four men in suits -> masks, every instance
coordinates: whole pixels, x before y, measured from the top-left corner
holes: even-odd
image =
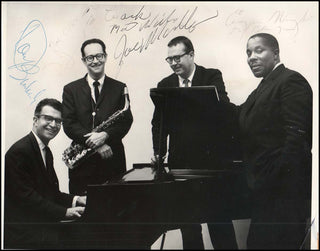
[[[94,128],[124,106],[124,89],[126,85],[105,75],[104,69],[107,56],[104,43],[98,39],[92,39],[84,42],[81,49],[83,63],[88,69],[86,76],[65,86],[63,92],[63,103],[50,99],[43,100],[36,107],[32,132],[14,144],[7,152],[5,158],[5,248],[35,248],[48,247],[56,231],[37,223],[55,222],[64,219],[72,219],[80,217],[83,212],[86,198],[59,192],[58,182],[52,163],[52,156],[47,146],[50,140],[55,137],[60,130],[63,116],[65,133],[76,143],[84,144],[97,150],[97,154],[78,167],[69,171],[69,188],[72,194],[85,194],[87,184],[102,183],[126,171],[124,149],[121,140],[128,132],[133,120],[130,108],[123,118],[101,132],[91,132]],[[255,77],[264,78],[259,85],[249,96],[245,103],[237,108],[243,148],[243,157],[247,173],[247,180],[252,192],[252,215],[248,241],[248,249],[298,249],[304,240],[308,217],[310,217],[311,191],[312,105],[312,90],[306,79],[300,73],[287,69],[280,61],[278,42],[271,34],[259,33],[250,37],[247,43],[248,63]],[[221,72],[216,69],[207,69],[194,63],[194,47],[187,37],[176,37],[169,42],[167,61],[175,72],[158,83],[158,87],[182,87],[215,85],[222,102],[229,103]],[[207,224],[215,249],[236,249],[237,245],[231,219],[227,219],[224,224]],[[179,153],[179,141],[172,137],[169,142],[169,153],[168,162],[176,167],[180,166],[192,166],[199,157],[194,151],[182,156]],[[200,225],[181,228],[184,248],[204,249]],[[162,140],[164,152],[159,153],[160,114],[156,107],[152,121],[152,132],[154,152],[153,163],[163,158],[167,151],[166,140]],[[192,145],[194,135],[184,132],[183,138]],[[170,134],[170,130],[164,130],[165,138]]]
[[[48,146],[49,141],[55,137],[61,129],[62,117],[62,106],[60,102],[54,99],[43,99],[36,107],[34,114],[32,131],[27,135],[12,145],[5,155],[5,195],[4,226],[5,248],[30,248],[34,249],[43,248],[54,248],[58,243],[56,242],[57,234],[54,223],[64,219],[74,219],[79,218],[84,211],[84,207],[86,203],[86,196],[76,196],[60,192],[58,181],[53,165],[53,159],[52,154]]]
[[[184,117],[189,117],[184,115],[189,112],[183,110],[175,112],[174,116],[178,122],[178,129],[174,129],[167,125],[163,126],[162,144],[159,146],[161,111],[156,105],[152,120],[152,132],[154,153],[153,162],[163,159],[167,151],[167,137],[169,137],[168,161],[170,168],[189,168],[194,169],[198,168],[209,169],[213,169],[216,158],[209,154],[215,154],[210,141],[213,128],[203,132],[200,126],[205,121],[185,121]],[[171,40],[168,44],[168,56],[166,59],[174,73],[160,81],[157,88],[172,87],[206,86],[215,85],[221,102],[229,103],[229,99],[226,92],[221,72],[216,69],[207,69],[194,63],[194,49],[192,43],[187,37],[180,36]],[[233,228],[232,219],[221,215],[217,219],[218,224],[210,223],[208,226],[213,243],[215,249],[225,248],[230,249],[237,249],[237,245]],[[181,229],[184,249],[204,249],[200,224],[196,225],[184,226]],[[160,154],[159,148],[163,149]],[[173,106],[169,109],[175,109]]]
[[[243,155],[244,161],[247,171],[248,184],[252,191],[252,198],[253,204],[251,222],[248,239],[248,249],[299,249],[305,238],[307,226],[307,219],[310,215],[311,209],[311,158],[312,136],[312,90],[306,79],[299,73],[285,67],[280,61],[278,41],[271,34],[260,33],[249,37],[247,44],[247,61],[255,77],[263,78],[260,84],[249,96],[245,103],[240,106],[239,122],[242,135]]]
[[[92,132],[92,130],[106,120],[117,111],[122,109],[125,104],[125,98],[124,91],[126,85],[105,75],[105,65],[107,56],[105,43],[98,39],[90,39],[83,43],[81,49],[83,64],[87,67],[88,72],[84,77],[66,85],[63,90],[63,110],[64,130],[67,136],[72,139],[74,143],[81,144],[97,150],[97,154],[88,159],[75,168],[69,170],[69,186],[70,192],[80,194],[85,194],[87,184],[100,184],[118,176],[126,171],[126,165],[124,148],[122,143],[122,139],[128,132],[131,126],[133,119],[130,108],[124,113],[124,117],[101,132]]]

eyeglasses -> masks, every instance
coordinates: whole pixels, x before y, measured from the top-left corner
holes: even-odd
[[[168,57],[165,59],[170,65],[173,61],[173,60],[177,63],[179,63],[182,56],[183,56],[189,53],[187,53],[187,52],[181,55],[178,55],[170,57]]]
[[[99,61],[103,60],[106,55],[107,54],[101,53],[95,55],[91,55],[81,58],[84,60],[88,62],[93,62],[95,57],[98,61]]]
[[[64,122],[63,121],[62,119],[55,118],[51,116],[42,114],[38,114],[40,115],[37,115],[37,117],[43,117],[45,121],[49,124],[54,121],[55,121],[56,124],[60,126],[62,126],[60,125]]]

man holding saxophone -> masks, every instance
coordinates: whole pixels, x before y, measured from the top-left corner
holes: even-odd
[[[101,184],[125,172],[126,168],[125,154],[122,139],[128,132],[132,124],[133,120],[132,114],[128,102],[127,88],[125,84],[106,76],[105,71],[105,65],[107,56],[104,42],[99,39],[89,39],[84,42],[81,47],[82,61],[87,68],[88,72],[84,77],[68,84],[64,87],[62,100],[63,108],[63,128],[67,136],[73,140],[73,144],[79,144],[95,153],[88,158],[84,158],[77,166],[69,169],[69,187],[70,193],[81,194],[85,194],[87,185],[90,184]],[[121,119],[114,115],[121,110]],[[114,117],[115,122],[111,121]],[[126,106],[126,110],[122,109]]]

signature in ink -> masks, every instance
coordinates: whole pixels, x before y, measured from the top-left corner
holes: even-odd
[[[245,11],[241,9],[237,9],[237,10],[230,14],[225,21],[225,25],[231,29],[230,33],[240,33],[241,37],[247,32],[255,32],[253,33],[259,32],[265,29],[267,29],[263,22],[253,21],[244,17],[245,15]]]
[[[279,33],[286,32],[290,32],[291,35],[296,36],[299,32],[300,23],[310,20],[310,17],[308,17],[308,11],[306,11],[300,19],[289,15],[287,12],[278,10],[272,13],[268,20],[262,21],[248,21],[251,20],[245,17],[246,14],[244,10],[238,9],[229,15],[225,21],[225,25],[230,28],[230,33],[238,33],[242,36],[248,32],[253,33],[260,32],[263,30],[275,30]]]
[[[145,6],[142,6],[139,10],[137,14],[133,15],[128,15],[125,13],[121,15],[120,20],[134,19],[135,20],[144,20],[148,19],[151,15],[151,11],[147,16],[144,16],[144,14],[143,10]]]
[[[47,39],[46,35],[45,30],[42,24],[39,20],[32,20],[23,31],[17,42],[15,44],[13,59],[13,65],[9,67],[10,70],[15,72],[9,75],[12,79],[16,80],[23,89],[27,96],[32,100],[31,104],[33,104],[37,99],[46,89],[41,89],[39,92],[39,87],[35,89],[33,85],[37,83],[37,81],[32,79],[32,75],[34,75],[39,72],[40,69],[38,65],[45,53],[47,48]]]
[[[124,62],[124,58],[128,56],[133,52],[137,52],[141,53],[158,40],[165,38],[173,32],[180,30],[185,30],[191,33],[201,24],[218,17],[218,11],[213,16],[197,21],[195,17],[198,7],[195,7],[192,11],[188,10],[180,17],[176,15],[176,9],[173,9],[169,14],[164,13],[160,18],[158,14],[153,17],[152,18],[151,13],[145,14],[143,11],[144,5],[137,14],[131,15],[123,14],[121,17],[122,20],[127,20],[132,19],[136,21],[131,21],[122,25],[118,24],[112,25],[110,33],[123,33],[119,40],[115,49],[114,55],[114,59],[120,59],[119,64],[121,66]],[[127,32],[135,28],[138,27],[138,33],[148,29],[151,31],[144,37],[143,35],[138,41],[134,41],[130,43]]]
[[[296,36],[299,32],[299,27],[300,23],[310,20],[308,18],[308,12],[307,10],[299,21],[297,18],[290,16],[284,11],[276,10],[269,19],[270,22],[275,25],[278,30],[278,33],[281,33],[283,31],[290,31],[294,32],[293,36]]]

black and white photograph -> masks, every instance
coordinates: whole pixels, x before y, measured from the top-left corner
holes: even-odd
[[[318,138],[319,102],[319,3],[315,1],[254,2],[226,1],[1,1],[1,132],[1,249],[196,249],[319,249],[319,142]]]

